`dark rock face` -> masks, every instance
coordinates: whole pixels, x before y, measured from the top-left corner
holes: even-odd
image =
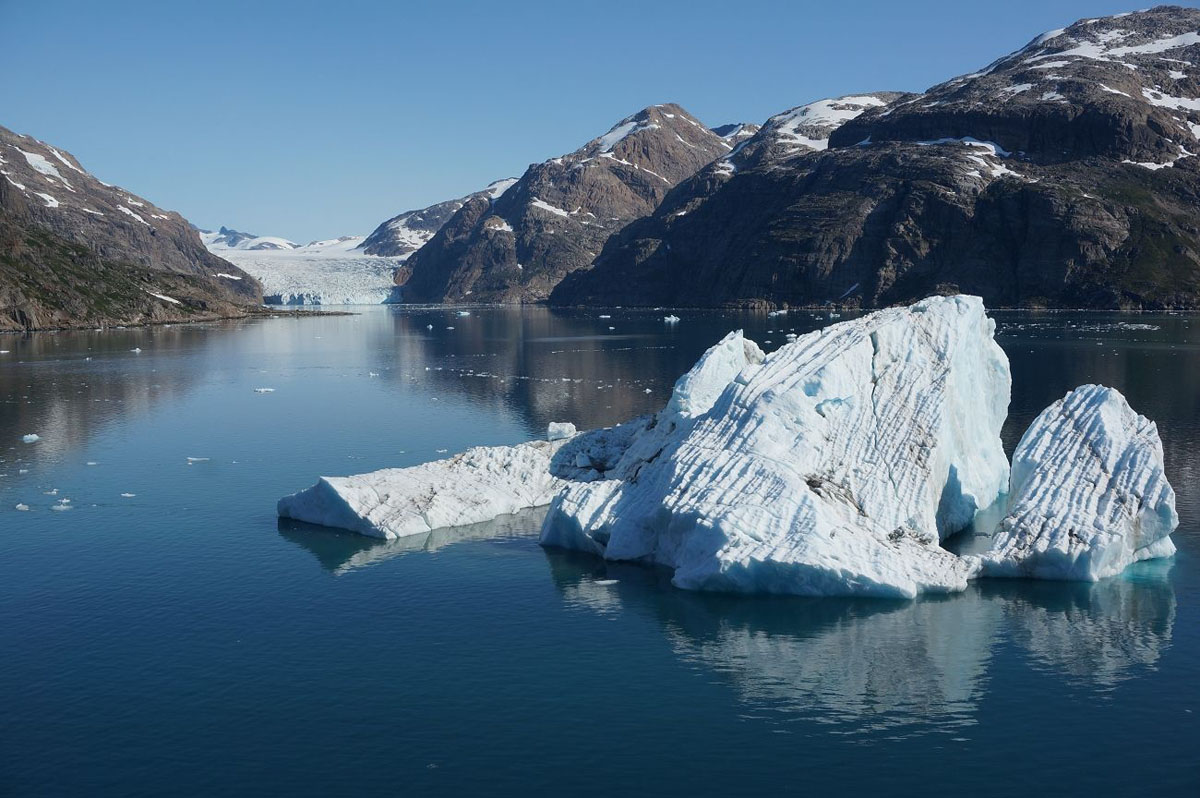
[[[462,198],[438,203],[422,209],[407,211],[383,222],[359,246],[367,255],[390,256],[403,256],[411,254],[428,242],[464,204],[475,198],[494,199],[515,182],[516,177],[493,182],[483,190]]]
[[[426,245],[414,253],[398,276],[405,302],[450,302],[461,301],[526,302],[546,299],[563,276],[592,262],[608,237],[632,220],[651,212],[671,188],[734,147],[675,104],[650,107],[626,119],[575,152],[530,167],[518,181],[496,197],[477,195],[469,199]]]
[[[872,307],[910,301],[930,293],[960,291],[981,294],[990,305],[1125,308],[1197,307],[1200,301],[1200,157],[1200,42],[1200,10],[1165,7],[1128,15],[1082,21],[1062,31],[1050,32],[981,71],[934,87],[922,95],[888,95],[830,129],[825,149],[801,147],[812,134],[772,119],[733,155],[708,167],[672,191],[656,211],[612,238],[592,268],[568,276],[550,298],[560,304],[727,305],[837,304]]]
[[[85,171],[71,155],[34,139],[0,128],[0,329],[32,329],[216,318],[244,314],[247,308],[261,304],[261,290],[256,280],[205,249],[194,229],[177,213],[166,211],[115,186],[106,185]],[[170,296],[174,303],[153,295]]]

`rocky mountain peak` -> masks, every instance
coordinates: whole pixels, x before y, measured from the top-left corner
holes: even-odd
[[[576,150],[529,167],[521,178],[494,199],[472,198],[410,261],[411,273],[401,273],[406,301],[458,301],[464,299],[491,301],[524,301],[544,299],[565,274],[590,263],[609,235],[632,220],[652,212],[670,189],[721,155],[731,152],[734,146],[675,103],[650,106],[623,119]]]
[[[835,131],[829,146],[848,147],[865,141],[923,141],[972,138],[1042,163],[1091,155],[1165,164],[1195,150],[1200,123],[1200,64],[1200,10],[1165,6],[1144,11],[1082,20],[1066,28],[1043,33],[1021,49],[999,59],[978,72],[960,76],[884,108],[872,109]]]
[[[407,257],[428,242],[433,236],[464,204],[476,197],[491,203],[516,182],[517,178],[506,178],[492,183],[483,189],[463,197],[434,204],[421,209],[406,211],[381,223],[362,243],[361,248],[368,255]]]
[[[100,323],[195,318],[237,314],[240,308],[262,301],[258,281],[206,250],[193,227],[177,213],[162,209],[145,199],[94,177],[70,154],[45,142],[0,128],[0,329],[50,327]]]
[[[1042,35],[979,71],[948,80],[919,95],[880,95],[852,118],[832,120],[832,130],[803,127],[833,111],[859,111],[827,104],[780,113],[734,152],[674,189],[650,217],[635,221],[610,239],[592,267],[567,275],[550,300],[559,304],[686,305],[837,304],[874,308],[940,292],[981,294],[989,305],[1115,308],[1197,307],[1200,303],[1200,227],[1196,212],[1200,174],[1200,10],[1161,6],[1145,11],[1087,20]]]
[[[759,131],[760,127],[758,124],[742,122],[740,123],[731,123],[711,128],[719,137],[732,147],[750,138]]]

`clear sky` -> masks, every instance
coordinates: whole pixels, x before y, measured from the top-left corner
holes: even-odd
[[[821,2],[603,0],[599,2],[424,2],[265,0],[0,0],[0,124],[70,150],[92,173],[179,212],[201,227],[225,226],[302,241],[368,231],[392,214],[477,190],[496,178],[519,175],[528,164],[571,151],[630,113],[657,102],[676,101],[708,124],[763,120],[774,113],[821,97],[871,90],[921,90],[955,75],[973,71],[1046,31],[1082,18],[1129,10],[1127,2],[1069,0]]]

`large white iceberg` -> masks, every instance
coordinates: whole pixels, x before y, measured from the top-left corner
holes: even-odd
[[[1009,490],[1009,468],[1000,440],[1011,388],[1007,359],[993,338],[994,326],[978,297],[935,297],[906,308],[886,309],[803,336],[769,355],[735,331],[714,346],[678,381],[664,410],[614,427],[577,434],[567,424],[550,426],[552,441],[473,449],[443,461],[343,478],[323,478],[312,488],[279,501],[279,515],[383,538],[401,538],[549,505],[541,536],[542,545],[582,550],[608,559],[669,566],[675,585],[690,589],[758,593],[912,597],[921,593],[958,591],[979,575],[1027,575],[1090,580],[1117,573],[1134,560],[1174,553],[1168,535],[1176,524],[1173,495],[1162,474],[1162,449],[1153,424],[1133,413],[1118,392],[1087,385],[1045,411],[1018,447],[1009,511],[993,550],[982,556],[957,556],[938,545]]]
[[[1093,581],[1118,574],[1135,561],[1173,555],[1175,548],[1169,536],[1178,524],[1174,493],[1164,474],[1162,445],[1155,423],[1133,411],[1118,390],[1097,385],[1082,385],[1043,411],[1028,429],[1014,452],[1008,511],[995,533],[992,549],[983,559],[986,575]]]
[[[809,334],[740,371],[702,416],[665,436],[632,475],[566,487],[555,498],[542,531],[543,544],[593,552],[608,559],[647,562],[674,568],[674,584],[690,589],[818,595],[865,594],[911,597],[923,592],[963,590],[977,564],[940,548],[939,539],[968,525],[978,510],[994,502],[1007,485],[1008,467],[999,435],[1007,410],[1011,383],[1006,356],[992,338],[994,327],[978,297],[933,298],[909,307],[885,310]]]

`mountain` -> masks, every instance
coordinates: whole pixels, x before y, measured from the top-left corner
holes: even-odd
[[[397,276],[405,302],[489,301],[521,302],[545,299],[565,274],[590,264],[608,237],[632,220],[650,213],[673,186],[716,158],[731,151],[734,146],[675,104],[649,107],[625,119],[574,152],[529,167],[519,180],[495,197],[477,195],[468,199],[426,244],[414,253]]]
[[[260,236],[235,230],[222,226],[217,232],[195,228],[202,242],[210,251],[217,253],[228,250],[295,250],[299,245],[284,238],[265,236]]]
[[[655,211],[612,238],[591,268],[571,274],[551,296],[554,304],[699,305],[804,305],[824,303],[869,307],[901,303],[933,293],[965,292],[982,295],[989,305],[1115,308],[1171,308],[1200,306],[1200,157],[1200,12],[1194,9],[1160,7],[1146,11],[1083,21],[1045,34],[976,73],[957,77],[918,95],[875,95],[860,108],[840,107],[854,98],[824,101],[847,118],[829,118],[830,129],[814,133],[792,122],[824,114],[787,112],[774,118],[734,153],[676,187]]]
[[[515,177],[493,182],[482,190],[462,198],[441,202],[419,210],[407,211],[383,222],[363,242],[361,247],[366,254],[386,256],[406,256],[420,248],[467,202],[475,197],[495,199],[517,181]]]
[[[0,330],[51,328],[197,320],[243,315],[261,302],[260,286],[252,277],[206,250],[186,220],[120,188],[104,183],[87,172],[73,156],[48,144],[0,127],[0,282]]]
[[[713,132],[721,138],[728,144],[732,146],[752,137],[761,127],[752,123],[732,123],[712,128]]]

